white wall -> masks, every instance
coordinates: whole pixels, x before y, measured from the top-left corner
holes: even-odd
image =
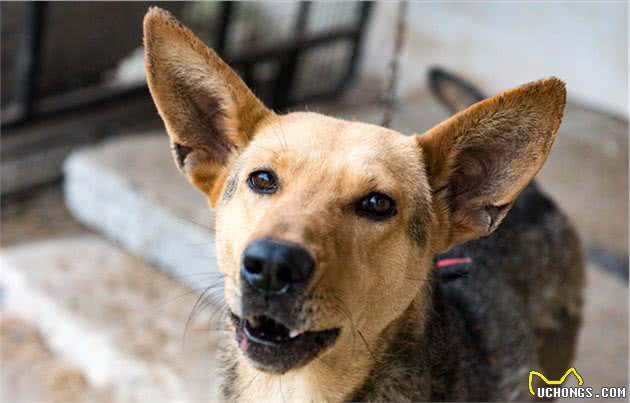
[[[521,83],[552,75],[559,77],[567,82],[569,98],[576,102],[628,118],[628,6],[626,2],[568,2],[564,1],[542,2],[459,2],[447,1],[439,2],[418,1],[409,3],[407,20],[408,28],[401,67],[400,95],[404,96],[425,85],[425,74],[428,66],[438,64],[463,75],[477,84],[490,95]],[[363,72],[372,75],[385,75],[392,50],[394,25],[397,13],[397,2],[378,3],[375,9],[366,47]]]

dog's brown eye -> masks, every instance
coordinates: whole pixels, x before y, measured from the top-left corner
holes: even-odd
[[[395,201],[390,197],[384,194],[378,193],[372,193],[360,201],[356,212],[361,216],[376,220],[386,219],[393,216],[397,213]]]
[[[258,193],[271,194],[276,192],[278,187],[276,178],[274,174],[268,171],[256,171],[249,175],[248,181],[250,188],[254,191]]]

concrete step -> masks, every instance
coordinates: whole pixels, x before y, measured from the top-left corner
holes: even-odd
[[[191,273],[216,271],[216,263],[213,230],[213,215],[202,194],[193,189],[175,167],[171,159],[167,137],[163,132],[131,136],[107,142],[99,146],[84,149],[71,155],[65,163],[64,193],[68,209],[82,223],[120,244],[127,250],[182,280],[186,284],[195,286]]]
[[[54,354],[49,350],[35,324],[26,322],[20,319],[3,315],[0,319],[0,354],[2,361],[2,375],[0,379],[0,401],[16,403],[58,403],[62,402],[69,403],[89,402],[94,403],[115,403],[110,390],[106,388],[98,388],[91,386],[80,369]]]
[[[222,310],[203,299],[187,328],[187,321],[199,297],[199,293],[186,288],[107,242],[94,236],[86,236],[43,241],[0,250],[0,282],[3,292],[3,310],[5,314],[22,318],[38,327],[50,351],[78,369],[90,387],[109,391],[113,400],[119,402],[183,402],[216,401],[217,340],[223,333],[220,322]],[[214,292],[213,284],[220,285],[216,277],[198,274],[196,283],[211,287],[206,295]]]

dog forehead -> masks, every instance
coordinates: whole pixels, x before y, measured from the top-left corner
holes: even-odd
[[[418,158],[415,143],[409,138],[395,131],[367,123],[348,121],[316,113],[306,112],[298,112],[278,117],[260,130],[252,144],[263,155],[267,152],[276,155],[290,154],[297,160],[303,161],[309,159],[321,164],[366,166],[377,164],[396,170],[398,166],[411,164]]]

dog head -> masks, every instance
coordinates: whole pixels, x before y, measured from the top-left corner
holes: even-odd
[[[359,332],[368,339],[374,339],[426,289],[432,254],[465,241],[490,234],[504,218],[516,198],[542,166],[550,150],[562,116],[565,100],[564,83],[554,78],[530,83],[478,103],[421,135],[407,136],[379,126],[342,120],[314,113],[291,113],[281,116],[267,109],[221,59],[167,13],[153,7],[144,21],[147,77],[150,90],[170,137],[176,164],[192,184],[202,191],[216,211],[216,245],[220,270],[225,274],[225,299],[232,313],[236,341],[250,365],[265,371],[281,373],[308,365],[314,358],[342,351]]]

